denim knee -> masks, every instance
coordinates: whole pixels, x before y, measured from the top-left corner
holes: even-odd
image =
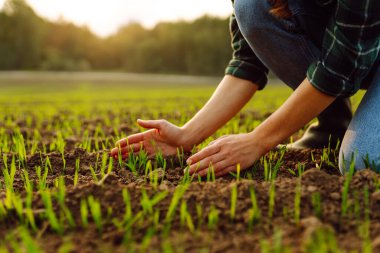
[[[272,5],[268,0],[235,0],[234,5],[235,15],[240,31],[250,46],[253,51],[266,67],[268,68],[290,87],[294,89],[306,78],[306,71],[311,62],[315,60],[319,50],[305,39],[299,30],[299,27],[293,18],[285,19],[274,17],[270,12]]]
[[[270,9],[267,0],[234,0],[234,10],[236,19],[239,25],[239,28],[245,38],[250,38],[259,36],[266,31],[265,27],[269,25],[270,21],[268,19]],[[250,40],[249,43],[254,43],[256,40]]]

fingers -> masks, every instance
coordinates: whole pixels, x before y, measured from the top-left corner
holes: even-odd
[[[164,120],[144,120],[138,119],[137,122],[141,127],[148,129],[156,128],[157,129],[161,129],[162,126],[164,122]]]
[[[223,160],[221,161],[220,161],[215,164],[211,164],[207,167],[206,167],[201,170],[196,170],[194,174],[203,177],[207,175],[209,173],[214,173],[216,177],[217,172],[223,170],[226,166],[226,162],[227,161]]]
[[[223,176],[231,172],[236,171],[236,166],[231,166],[227,167],[222,170],[215,172],[215,177],[218,177]]]
[[[208,144],[210,146],[214,144],[214,143],[223,139],[229,136],[227,135],[223,135],[225,136],[222,136],[212,141]]]
[[[189,167],[189,171],[190,175],[196,173],[202,176],[203,174],[206,175],[207,173],[207,171],[210,166],[215,168],[214,169],[214,170],[220,167],[214,167],[219,164],[218,166],[220,166],[221,162],[224,158],[220,153],[217,153],[198,162],[193,164]]]
[[[120,153],[123,157],[126,155],[128,155],[129,152],[135,152],[133,153],[139,152],[142,148],[143,150],[143,143],[137,143],[127,146],[125,146],[119,149],[118,147],[112,149],[111,152],[111,156],[117,157]]]
[[[124,138],[116,142],[115,145],[117,147],[122,147],[136,143],[138,143],[144,141],[144,133],[139,133],[131,135],[126,138]]]
[[[209,157],[219,152],[221,147],[218,145],[212,145],[205,148],[197,153],[193,155],[189,158],[186,161],[188,165],[195,164],[207,157]]]

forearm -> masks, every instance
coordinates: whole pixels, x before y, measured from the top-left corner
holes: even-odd
[[[240,111],[243,106],[247,103],[257,90],[258,86],[249,81],[241,79],[228,75],[226,75],[221,82],[209,100],[197,114],[188,122],[182,127],[184,142],[191,142],[191,146],[198,144],[211,135],[222,126],[227,123],[230,119]]]
[[[312,86],[306,78],[301,84],[278,110],[274,113],[252,132],[250,134],[254,143],[257,143],[261,148],[263,155],[270,150],[297,131],[319,114],[333,102],[335,98],[322,93]]]

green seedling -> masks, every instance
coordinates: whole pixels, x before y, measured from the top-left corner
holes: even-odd
[[[94,180],[97,184],[99,181],[99,180],[97,176],[93,167],[91,166],[89,168],[92,176],[93,182]]]
[[[240,181],[240,177],[241,167],[239,162],[237,165],[237,174],[236,179],[238,183]]]
[[[37,151],[38,145],[41,139],[41,136],[38,130],[36,129],[34,129],[33,140],[32,144],[30,148],[30,154],[32,155],[36,153]]]
[[[56,150],[61,154],[63,165],[63,170],[67,169],[66,168],[66,161],[64,153],[65,149],[65,145],[66,145],[65,141],[61,132],[59,132],[57,133],[56,146]]]
[[[305,170],[305,164],[299,163],[298,162],[297,167],[298,177],[301,177],[303,174]]]
[[[274,244],[273,247],[273,252],[279,253],[281,252],[285,252],[284,247],[282,243],[282,234],[281,230],[276,229],[274,234],[273,237]]]
[[[63,228],[61,224],[60,224],[56,215],[53,209],[51,194],[49,190],[41,190],[40,193],[42,199],[45,207],[45,214],[53,230],[58,233],[61,234],[63,233]]]
[[[216,229],[219,219],[219,212],[215,207],[213,204],[210,208],[210,210],[208,216],[208,227],[211,231],[212,230]]]
[[[81,221],[84,228],[87,228],[88,226],[88,214],[89,214],[87,202],[83,199],[82,199],[80,203],[80,207]]]
[[[212,162],[209,165],[209,166],[207,170],[207,177],[206,175],[207,182],[215,182],[215,173],[214,168]]]
[[[138,175],[137,170],[137,164],[138,160],[135,156],[132,150],[130,151],[129,152],[127,161],[126,165],[128,169],[129,168],[134,175],[136,176]],[[119,167],[120,165],[120,159],[119,161]],[[119,154],[119,158],[121,155],[122,154]],[[149,161],[148,162],[149,164]]]
[[[189,212],[188,213],[187,205],[186,201],[182,201],[180,209],[180,223],[183,228],[186,224],[187,226],[187,228],[192,232],[194,232],[195,229],[193,221],[191,216]]]
[[[272,182],[270,187],[269,190],[269,202],[268,217],[271,218],[273,217],[274,210],[275,204],[275,193],[276,195],[275,188],[275,184],[276,183]]]
[[[71,228],[75,227],[75,222],[73,217],[68,207],[66,206],[65,201],[66,190],[64,178],[63,176],[60,176],[58,180],[58,184],[57,188],[56,197],[62,213],[61,216],[66,218]]]
[[[334,232],[331,228],[320,228],[313,232],[312,236],[308,240],[305,244],[303,251],[304,252],[312,253],[329,252],[338,252],[336,253],[344,252],[339,249],[337,241],[335,237]]]
[[[168,192],[166,191],[164,191],[157,193],[151,200],[148,195],[144,189],[142,189],[141,205],[143,209],[144,214],[152,214],[153,212],[153,207],[165,198],[168,194]]]
[[[24,187],[27,193],[32,193],[33,191],[33,185],[30,180],[29,177],[28,171],[27,170],[23,170],[22,178],[24,182]]]
[[[281,166],[283,162],[283,157],[285,153],[286,149],[285,150],[284,148],[279,151],[281,153],[275,152],[269,152],[269,156],[268,160],[266,157],[261,158],[260,161],[263,164],[264,168],[264,180],[267,181],[272,181],[276,179],[277,173]],[[275,164],[272,164],[271,161],[275,160],[276,157],[277,159],[278,154],[279,156]]]
[[[6,129],[2,128],[0,130],[0,137],[1,135],[0,144],[0,153],[8,153],[12,150],[10,150],[9,141],[8,135],[5,134],[5,130]]]
[[[91,194],[88,198],[88,204],[90,211],[92,217],[94,221],[98,231],[100,233],[102,232],[103,226],[102,215],[100,202],[94,199],[94,198]]]
[[[108,165],[107,172],[108,176],[113,170],[113,157],[110,157],[109,160]]]
[[[142,240],[141,245],[141,252],[147,252],[148,250],[148,248],[151,243],[151,241],[155,233],[155,229],[153,227],[149,227]]]
[[[25,143],[23,135],[20,133],[19,133],[14,136],[13,137],[13,142],[15,147],[15,151],[17,154],[19,161],[20,165],[24,168],[25,168],[26,158],[26,154]]]
[[[155,160],[157,163],[157,167],[163,168],[166,169],[166,160],[163,155],[161,151],[159,150],[155,155]]]
[[[32,229],[33,231],[37,231],[37,228],[34,216],[32,205],[32,197],[33,199],[32,191],[27,191],[27,193],[25,201],[26,207],[24,210],[26,218],[28,224]]]
[[[16,157],[12,156],[12,160],[9,172],[7,164],[3,170],[4,179],[6,188],[11,190],[14,191],[13,185],[14,183],[14,179],[16,171],[15,158]],[[4,155],[3,157],[4,163],[6,164],[7,161],[5,157],[4,159]]]
[[[145,167],[148,161],[148,156],[147,152],[143,149],[142,144],[141,145],[140,150],[137,158],[139,163],[138,169],[140,170]]]
[[[75,187],[78,183],[78,181],[79,175],[78,177],[80,166],[80,158],[77,158],[75,161],[75,168],[74,181],[74,185]]]
[[[191,177],[189,172],[190,168],[188,165],[187,167],[185,167],[183,171],[184,173],[183,177],[182,178],[181,184],[190,184],[191,182]]]
[[[249,211],[249,217],[248,228],[249,232],[251,232],[254,224],[260,221],[261,216],[261,212],[258,206],[257,201],[256,195],[255,191],[253,187],[250,187],[250,197],[252,206],[250,210]]]
[[[188,187],[188,185],[179,185],[174,192],[173,196],[166,215],[165,219],[165,223],[164,236],[165,234],[166,236],[170,229],[172,220],[173,220],[175,212],[179,203],[179,202],[185,193]]]
[[[48,168],[45,166],[44,174],[42,176],[41,173],[41,168],[42,167],[38,166],[36,168],[36,173],[39,181],[38,182],[38,190],[42,191],[43,189],[44,191],[47,187],[47,180],[48,172]]]
[[[178,252],[184,252],[184,250],[176,248],[176,249],[175,251],[169,240],[166,240],[162,242],[162,252],[165,253],[172,253],[177,252],[178,249]]]
[[[97,153],[96,155],[95,170],[96,172],[98,169],[99,160],[100,156],[100,153]]]
[[[231,202],[230,209],[230,219],[233,220],[235,219],[236,212],[236,208],[238,193],[237,186],[238,185],[234,184],[231,189],[231,199],[230,204]]]
[[[62,155],[62,159],[63,167],[63,171],[65,171],[66,167],[66,160],[63,152]]]
[[[299,225],[300,221],[301,209],[301,198],[302,186],[300,180],[298,180],[297,185],[295,190],[294,205],[294,222],[297,224],[295,225]]]
[[[91,152],[91,140],[89,136],[88,130],[87,129],[83,132],[82,136],[83,136],[81,145],[79,146],[84,149],[88,152]]]
[[[103,178],[105,176],[106,172],[108,159],[108,155],[107,153],[103,153],[102,158],[100,172],[101,177]],[[121,157],[121,155],[118,156]]]
[[[129,245],[131,242],[133,238],[132,227],[137,223],[143,220],[144,219],[144,215],[143,212],[139,212],[135,215],[134,215],[132,219],[125,223],[124,222],[120,222],[115,219],[113,219],[113,222],[115,226],[125,231],[125,236],[124,234],[123,242],[125,245]]]
[[[283,237],[281,230],[277,229],[276,229],[271,239],[265,240],[267,239],[261,239],[259,243],[260,245],[260,252],[263,253],[288,253],[292,252],[288,248],[284,246],[282,240],[282,235]]]
[[[70,240],[68,239],[70,238],[64,238],[62,243],[58,250],[58,253],[69,253],[74,251],[74,247]]]
[[[318,218],[322,218],[322,211],[321,196],[319,192],[316,192],[311,195],[311,202],[313,209],[314,215],[318,217]]]
[[[50,170],[50,172],[53,172],[52,166],[50,160],[51,159],[47,156],[45,160],[45,167],[44,167],[46,171]],[[41,163],[42,165],[42,162]]]
[[[375,171],[376,171],[377,166],[376,165],[375,160],[372,160],[370,159],[368,154],[367,153],[364,159],[363,157],[363,163],[364,161],[365,168],[369,168]]]
[[[129,222],[133,217],[132,216],[132,208],[130,195],[127,189],[126,188],[122,190],[122,194],[125,205],[125,209],[124,220],[125,223]]]
[[[18,194],[14,193],[12,193],[11,201],[12,203],[13,208],[15,209],[21,223],[24,224],[24,211],[23,202],[21,198]]]
[[[293,176],[297,176],[296,172],[292,169],[291,168],[287,168],[287,171],[293,175]]]
[[[21,240],[21,244],[25,247],[25,251],[23,252],[27,252],[36,253],[43,252],[39,247],[35,240],[30,234],[27,228],[21,227],[20,226],[18,233]]]
[[[341,212],[341,214],[344,218],[347,214],[347,213],[349,206],[348,201],[349,187],[352,180],[353,175],[355,171],[355,160],[356,159],[352,158],[350,166],[349,172],[346,176],[343,188],[342,195]]]
[[[3,202],[6,209],[8,209],[8,210],[13,208],[13,204],[12,199],[13,199],[14,191],[13,192],[10,188],[6,188],[5,191],[6,191],[6,195],[5,200],[1,201]]]
[[[183,168],[184,166],[184,151],[182,147],[181,148],[177,148],[177,157],[180,164],[180,167]]]
[[[159,184],[158,180],[159,176],[159,170],[157,169],[155,170],[150,173],[149,172],[149,176],[150,184],[152,185],[154,189],[158,189],[157,188]],[[162,178],[164,177],[163,175]]]
[[[151,160],[148,160],[146,165],[145,168],[144,175],[145,177],[144,176],[145,180],[148,176],[149,175],[153,174],[152,173],[152,165]]]

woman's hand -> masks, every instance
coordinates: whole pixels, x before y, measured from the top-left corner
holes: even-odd
[[[215,176],[221,176],[237,170],[237,164],[240,164],[241,170],[247,169],[264,154],[266,153],[265,149],[256,144],[252,136],[252,132],[247,134],[240,134],[224,136],[212,142],[205,148],[187,159],[187,164],[190,165],[189,171],[190,175],[194,174],[202,176],[207,175],[210,165],[214,170]]]
[[[138,154],[142,148],[144,150],[148,153],[148,156],[152,156],[158,152],[160,152],[165,156],[173,155],[177,153],[177,148],[183,147],[184,151],[188,151],[193,147],[183,141],[184,134],[182,128],[176,126],[172,124],[165,120],[138,120],[137,123],[142,127],[150,130],[129,136],[116,142],[116,147],[111,150],[111,156],[117,157],[119,153],[122,155],[123,159],[127,158],[130,151],[134,151],[134,154]]]

